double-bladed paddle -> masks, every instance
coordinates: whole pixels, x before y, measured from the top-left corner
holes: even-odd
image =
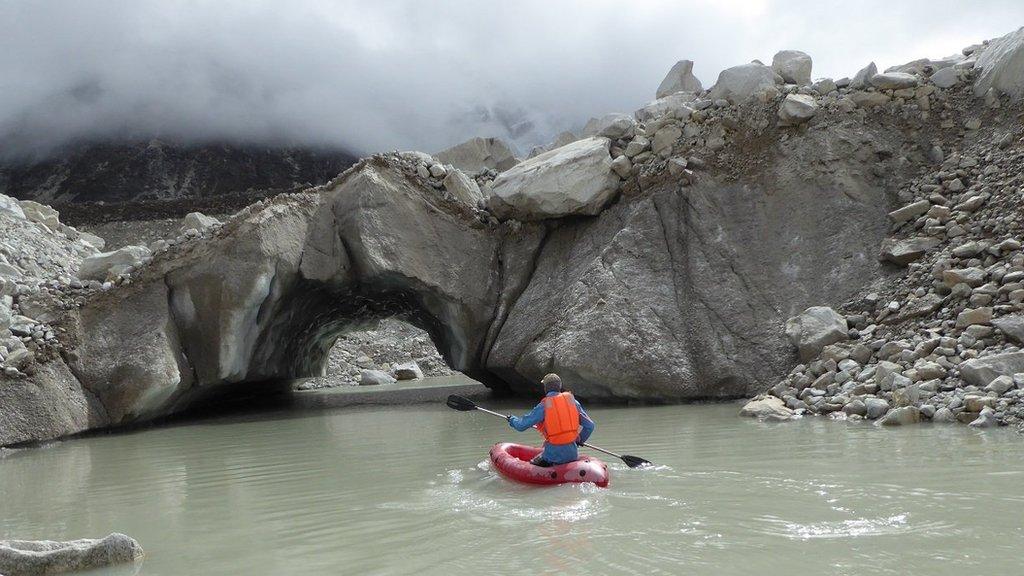
[[[449,395],[446,402],[448,407],[461,411],[471,411],[476,410],[490,414],[507,420],[511,416],[498,413],[481,407],[469,399],[458,395]],[[628,455],[621,455],[587,443],[581,443],[581,445],[620,459],[631,468],[636,468],[649,465],[653,465],[648,461],[639,457]]]

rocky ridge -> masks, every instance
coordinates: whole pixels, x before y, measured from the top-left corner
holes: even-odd
[[[217,226],[195,230],[130,262],[110,264],[105,281],[76,306],[54,314],[63,335],[59,357],[39,358],[21,377],[0,381],[0,445],[41,439],[163,415],[212,393],[317,375],[337,335],[377,318],[401,314],[428,331],[448,364],[495,387],[532,392],[540,375],[555,370],[579,396],[596,399],[666,401],[702,398],[734,398],[767,389],[785,376],[780,395],[807,403],[791,408],[762,400],[776,414],[838,403],[803,399],[837,395],[848,359],[883,372],[877,391],[858,390],[866,413],[905,423],[921,416],[911,392],[892,394],[881,383],[929,375],[930,366],[881,365],[883,357],[910,363],[906,348],[894,356],[888,327],[939,311],[945,334],[924,358],[967,334],[959,359],[977,363],[987,350],[1012,351],[998,333],[981,330],[1007,316],[1016,270],[1012,215],[992,214],[985,206],[1013,205],[1021,105],[1004,73],[1024,50],[1018,33],[940,61],[917,61],[879,74],[872,64],[850,79],[808,81],[809,56],[790,50],[767,66],[758,62],[731,68],[707,92],[673,92],[630,115],[612,114],[592,122],[589,134],[494,175],[492,168],[446,183],[455,167],[423,153],[394,153],[368,158],[325,186],[256,203]],[[988,245],[974,256],[961,249],[942,269],[942,286],[914,284],[924,273],[914,258],[966,236]],[[493,192],[515,174],[516,210],[503,213]],[[784,330],[785,321],[814,306],[842,308],[843,316],[821,312]],[[879,261],[880,247],[912,239],[888,258],[914,266],[903,269]],[[545,185],[568,167],[585,172],[562,189]],[[864,342],[863,348],[836,338],[836,316]],[[832,379],[788,393],[809,370]],[[562,162],[572,149],[601,160],[581,165]],[[792,343],[807,340],[800,352],[811,361],[795,372]],[[987,376],[999,367],[969,364],[958,373]],[[974,95],[983,77],[1000,77],[1000,85]],[[998,415],[999,399],[970,404]],[[463,194],[467,179],[476,182],[482,198]],[[605,160],[584,144],[588,138],[608,151]],[[977,70],[993,45],[1001,55]],[[946,277],[964,265],[963,283]],[[975,211],[996,223],[970,222]],[[820,359],[848,348],[849,357]]]

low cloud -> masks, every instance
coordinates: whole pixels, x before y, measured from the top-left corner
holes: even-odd
[[[514,140],[523,151],[562,130],[580,127],[591,116],[635,109],[651,98],[664,74],[678,58],[694,59],[696,75],[709,87],[722,68],[756,59],[769,61],[777,49],[799,48],[813,55],[815,76],[846,77],[873,59],[882,67],[922,57],[941,57],[986,38],[1002,35],[1024,23],[1024,4],[1016,0],[979,1],[966,8],[961,2],[930,0],[848,3],[799,0],[615,2],[597,0],[489,2],[261,0],[176,1],[124,0],[10,0],[0,6],[0,155],[37,158],[68,142],[88,138],[164,138],[190,142],[221,141],[340,147],[359,153],[393,149],[437,150],[473,135],[496,135]]]

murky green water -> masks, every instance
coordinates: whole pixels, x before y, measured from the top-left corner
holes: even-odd
[[[1021,573],[1024,544],[1024,438],[1007,430],[975,431],[960,426],[889,429],[811,419],[789,424],[767,424],[736,417],[737,405],[592,409],[599,428],[592,442],[648,458],[662,465],[655,470],[630,470],[614,461],[610,489],[576,486],[537,489],[511,484],[488,469],[486,450],[498,440],[536,440],[530,433],[516,434],[501,421],[482,414],[454,412],[442,406],[359,408],[329,412],[261,414],[70,441],[39,449],[12,453],[0,459],[0,537],[68,539],[120,531],[138,538],[148,553],[137,573],[151,575],[245,574],[249,575],[583,573],[601,574],[814,575]]]

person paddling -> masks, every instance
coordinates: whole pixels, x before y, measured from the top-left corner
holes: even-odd
[[[578,446],[587,441],[595,428],[595,424],[571,393],[563,391],[560,376],[552,373],[544,376],[542,380],[545,396],[535,408],[521,417],[511,416],[507,417],[510,426],[520,432],[535,426],[545,439],[543,452],[531,460],[532,464],[544,467],[571,462],[578,459]]]

